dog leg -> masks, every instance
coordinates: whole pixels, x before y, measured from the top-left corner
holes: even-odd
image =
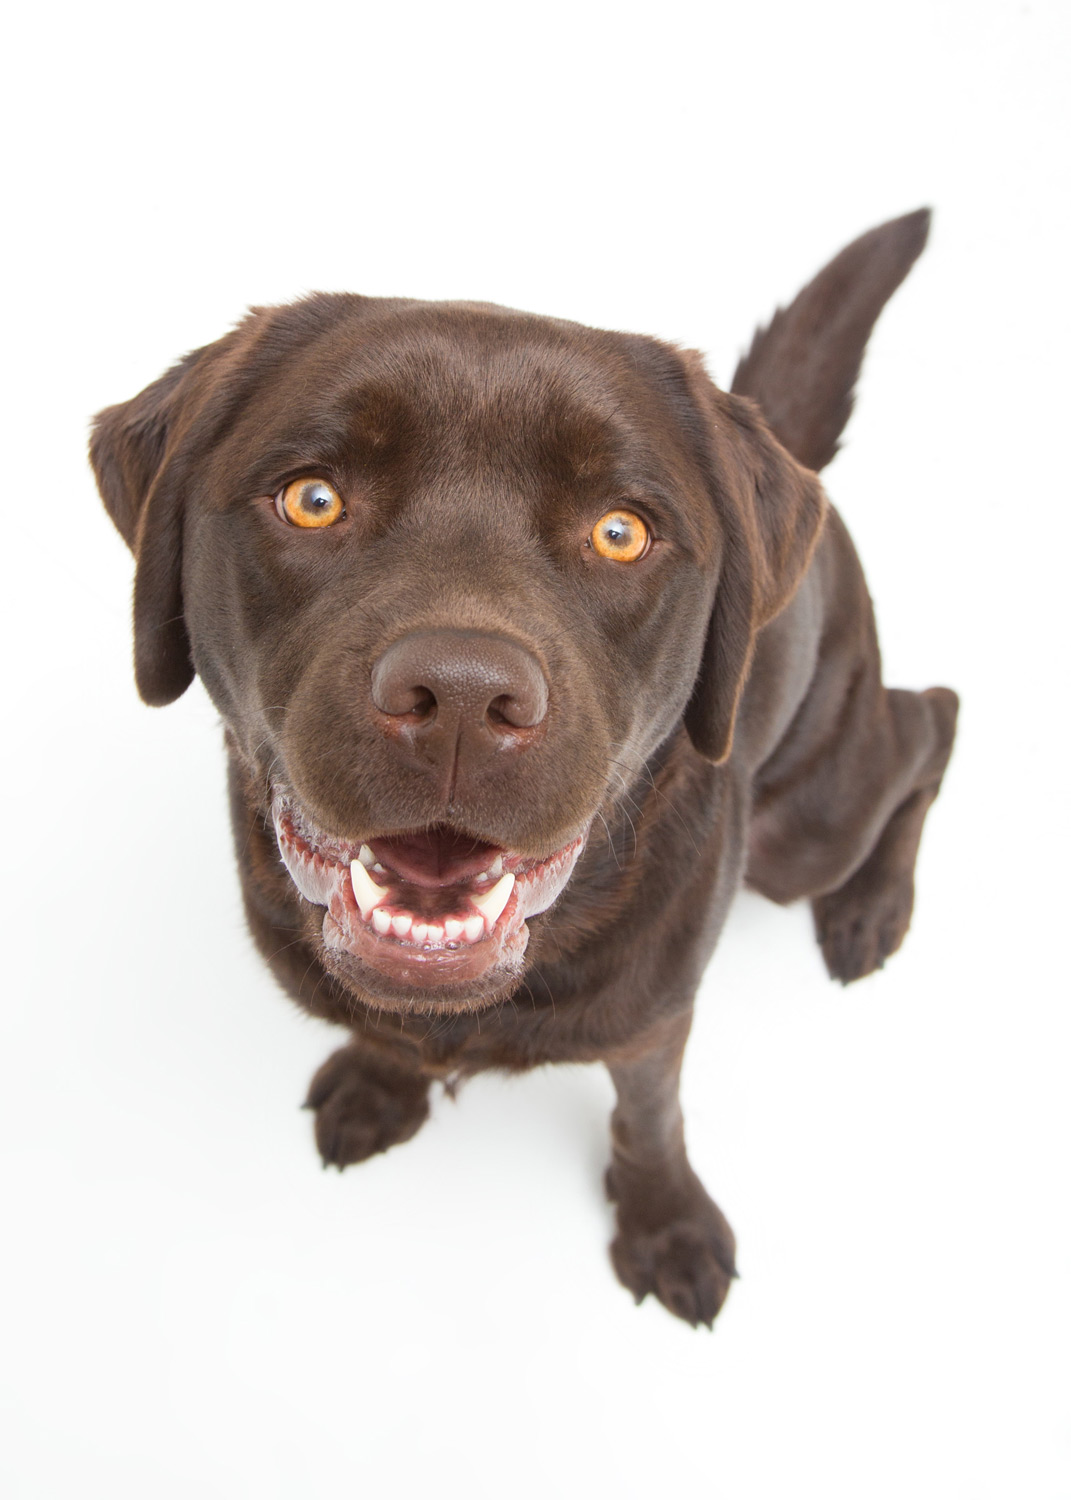
[[[355,1041],[333,1053],[313,1076],[304,1108],[314,1109],[316,1142],[325,1167],[332,1165],[341,1170],[413,1137],[429,1115],[428,1081],[408,1059]]]
[[[735,1270],[735,1238],[726,1220],[708,1195],[687,1160],[678,1091],[682,1057],[691,1022],[691,1015],[674,1020],[648,1049],[633,1059],[607,1063],[619,1099],[612,1117],[613,1156],[606,1178],[608,1195],[617,1204],[617,1234],[609,1250],[616,1274],[639,1302],[652,1291],[669,1310],[692,1325],[711,1324],[726,1298]]]
[[[914,870],[925,817],[939,790],[952,747],[958,703],[951,690],[936,687],[921,695],[931,708],[937,731],[937,746],[925,769],[923,782],[893,812],[869,855],[844,884],[812,901],[817,936],[829,974],[847,984],[883,966],[884,960],[899,948],[908,929],[914,904]]]
[[[810,755],[806,738],[797,750],[806,772],[759,796],[749,835],[748,884],[782,905],[804,897],[812,900],[820,943],[830,975],[847,983],[871,972],[901,945],[910,921],[914,896],[913,872],[925,815],[938,793],[954,740],[958,698],[949,688],[933,688],[923,693],[884,689],[874,661],[869,682],[857,691],[837,742]]]

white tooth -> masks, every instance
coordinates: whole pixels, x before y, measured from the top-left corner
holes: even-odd
[[[355,898],[363,918],[367,920],[370,914],[378,905],[386,894],[388,888],[378,886],[358,859],[351,861],[351,879]]]
[[[400,914],[393,917],[391,924],[394,934],[400,938],[405,938],[409,933],[412,926],[413,919],[411,915],[407,914]]]
[[[498,855],[485,873],[490,877],[495,878],[500,877],[503,873],[503,860],[501,855]]]
[[[464,921],[453,919],[446,919],[445,924],[445,934],[447,939],[451,941],[455,941],[460,937],[465,925]]]
[[[483,915],[490,930],[498,919],[509,900],[515,881],[514,873],[506,872],[486,893],[470,895],[470,899]]]
[[[429,930],[427,924],[419,923],[414,922],[411,931],[411,937],[413,941],[420,943],[426,942]]]
[[[372,912],[372,923],[378,934],[385,935],[389,932],[392,926],[392,919],[390,915],[386,910],[381,909],[377,909]]]
[[[438,924],[429,924],[427,930],[427,942],[435,944],[443,942],[444,934],[444,927]]]
[[[465,940],[469,943],[473,943],[479,940],[484,934],[485,924],[482,916],[476,915],[466,920],[463,927]]]
[[[358,860],[365,868],[370,869],[376,864],[375,856],[368,845],[362,844],[359,849]]]

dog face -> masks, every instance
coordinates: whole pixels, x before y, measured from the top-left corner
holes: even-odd
[[[98,417],[91,453],[106,506],[136,554],[135,647],[138,686],[149,703],[170,702],[199,672],[261,797],[324,966],[363,1003],[392,1010],[481,1008],[503,1000],[519,983],[583,854],[588,832],[684,718],[697,751],[724,762],[757,630],[785,604],[805,566],[822,520],[819,484],[777,445],[750,404],[714,390],[696,358],[655,342],[484,306],[319,296],[289,307],[256,311],[229,336],[187,358],[139,397]]]

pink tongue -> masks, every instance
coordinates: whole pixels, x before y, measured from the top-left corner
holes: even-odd
[[[461,883],[484,871],[502,851],[497,847],[445,829],[434,828],[417,833],[373,840],[370,847],[377,860],[408,883],[426,889],[439,889]]]

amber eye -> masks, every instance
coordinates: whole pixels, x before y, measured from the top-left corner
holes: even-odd
[[[614,561],[628,563],[638,560],[647,550],[650,538],[648,528],[642,519],[634,513],[623,510],[615,510],[605,514],[596,524],[589,539],[591,545],[600,556]]]
[[[330,526],[345,516],[345,509],[342,499],[332,485],[320,478],[304,478],[293,481],[282,490],[276,498],[276,508],[281,517],[295,526],[306,528],[320,528]]]

